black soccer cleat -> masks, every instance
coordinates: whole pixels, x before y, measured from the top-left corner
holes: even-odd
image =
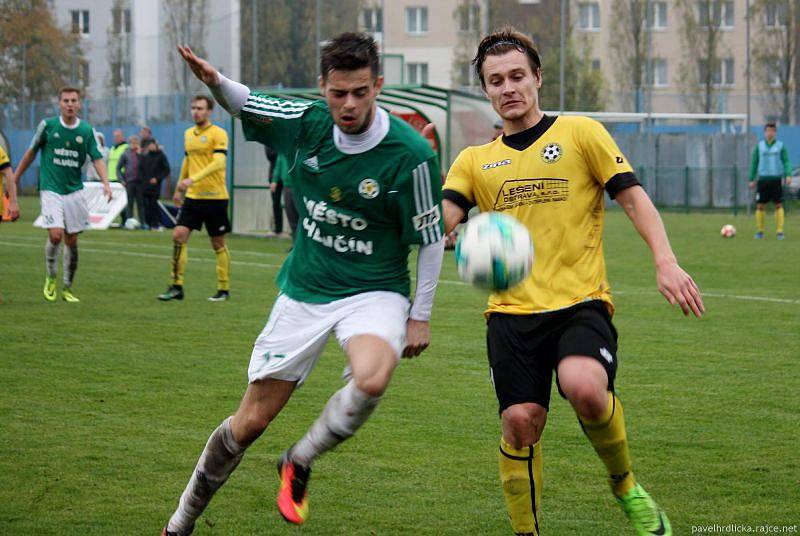
[[[225,301],[229,300],[230,296],[229,291],[222,290],[218,290],[215,295],[212,296],[206,299],[209,301],[216,302],[221,301]]]
[[[162,301],[181,300],[185,297],[184,296],[182,286],[170,285],[164,293],[159,295],[158,299]]]
[[[169,531],[166,525],[165,525],[162,531],[161,536],[190,536],[194,529],[194,525],[190,528],[188,532],[182,533],[177,532]]]

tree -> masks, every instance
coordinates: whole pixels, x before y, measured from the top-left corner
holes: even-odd
[[[243,80],[254,86],[281,85],[292,87],[314,87],[316,83],[319,67],[316,63],[316,30],[317,0],[241,0],[241,60]],[[360,0],[319,0],[320,40],[324,41],[345,31],[358,31],[358,17],[361,5]]]
[[[206,57],[205,40],[208,18],[208,0],[163,0],[162,7],[164,18],[163,30],[168,42],[170,51],[174,51],[178,44],[190,44],[195,53],[202,57]],[[170,80],[173,90],[183,93],[191,93],[203,89],[202,85],[191,73],[178,54],[171,53],[167,55]]]
[[[753,73],[759,87],[767,95],[766,104],[771,114],[779,118],[781,122],[788,123],[791,119],[793,110],[800,117],[800,102],[796,102],[799,90],[797,73],[800,62],[798,55],[800,51],[800,0],[756,0],[751,9],[751,15],[756,31],[756,37],[753,41],[752,61]]]
[[[0,104],[23,100],[38,101],[52,98],[62,86],[66,85],[75,73],[75,67],[84,61],[76,36],[63,29],[59,28],[47,0],[0,0],[0,59],[3,67],[0,76]]]
[[[591,44],[586,36],[578,37],[570,36],[567,40],[567,47],[565,51],[565,78],[566,84],[564,102],[565,110],[584,111],[601,111],[605,109],[606,103],[606,96],[604,79],[601,71],[592,67]],[[543,54],[542,61],[543,83],[539,93],[540,97],[540,105],[543,110],[558,110],[560,103],[560,52],[558,48],[550,48]]]
[[[677,0],[677,5],[682,16],[683,23],[680,30],[682,45],[685,55],[679,67],[679,71],[685,95],[691,108],[706,113],[714,112],[714,104],[720,91],[719,86],[724,82],[721,56],[723,52],[722,28],[723,20],[723,0]],[[696,93],[699,87],[702,93]]]
[[[611,42],[610,46],[614,60],[613,65],[615,85],[622,94],[632,95],[633,105],[629,102],[627,107],[637,112],[642,112],[642,99],[643,91],[646,85],[646,65],[649,43],[649,34],[646,27],[648,19],[647,14],[648,0],[613,0],[612,10],[616,15],[611,22],[611,33],[616,37]]]

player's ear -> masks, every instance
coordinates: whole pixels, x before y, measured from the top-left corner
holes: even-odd
[[[326,81],[324,76],[319,74],[318,79],[318,83],[320,90],[323,95],[325,94],[325,89]]]
[[[376,93],[380,93],[382,89],[384,81],[384,77],[382,75],[378,75],[376,79],[375,80],[374,86],[376,91]]]

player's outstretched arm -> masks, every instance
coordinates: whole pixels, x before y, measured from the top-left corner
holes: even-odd
[[[198,79],[208,86],[215,86],[219,84],[219,71],[211,65],[208,61],[195,55],[188,45],[178,45],[177,48],[181,56]]]
[[[224,76],[206,60],[199,57],[186,45],[178,45],[178,52],[198,79],[207,86],[218,103],[233,116],[238,117],[250,93],[250,89],[242,84],[228,79]]]
[[[655,263],[658,288],[664,297],[673,305],[678,304],[686,317],[691,313],[700,318],[705,311],[700,291],[690,275],[679,266],[672,250],[662,221],[658,212],[652,203],[649,197],[641,186],[633,186],[620,191],[616,196],[616,200],[625,211],[639,233],[651,249]]]

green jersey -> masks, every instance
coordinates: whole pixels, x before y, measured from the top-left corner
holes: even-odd
[[[76,124],[70,127],[65,125],[60,115],[42,120],[39,124],[30,145],[30,149],[34,151],[41,150],[39,178],[39,189],[50,191],[64,195],[83,189],[81,169],[88,155],[92,161],[103,158],[98,149],[93,127],[86,122],[79,119]]]
[[[342,136],[324,102],[287,101],[251,92],[240,114],[246,139],[261,142],[289,156],[294,201],[298,211],[301,224],[292,250],[276,279],[281,291],[291,298],[302,302],[324,303],[369,291],[391,291],[410,296],[410,280],[408,269],[409,244],[427,245],[437,242],[443,238],[443,224],[441,216],[441,182],[437,159],[428,143],[410,125],[378,108],[375,119],[385,128],[371,143],[358,150],[343,147]]]

